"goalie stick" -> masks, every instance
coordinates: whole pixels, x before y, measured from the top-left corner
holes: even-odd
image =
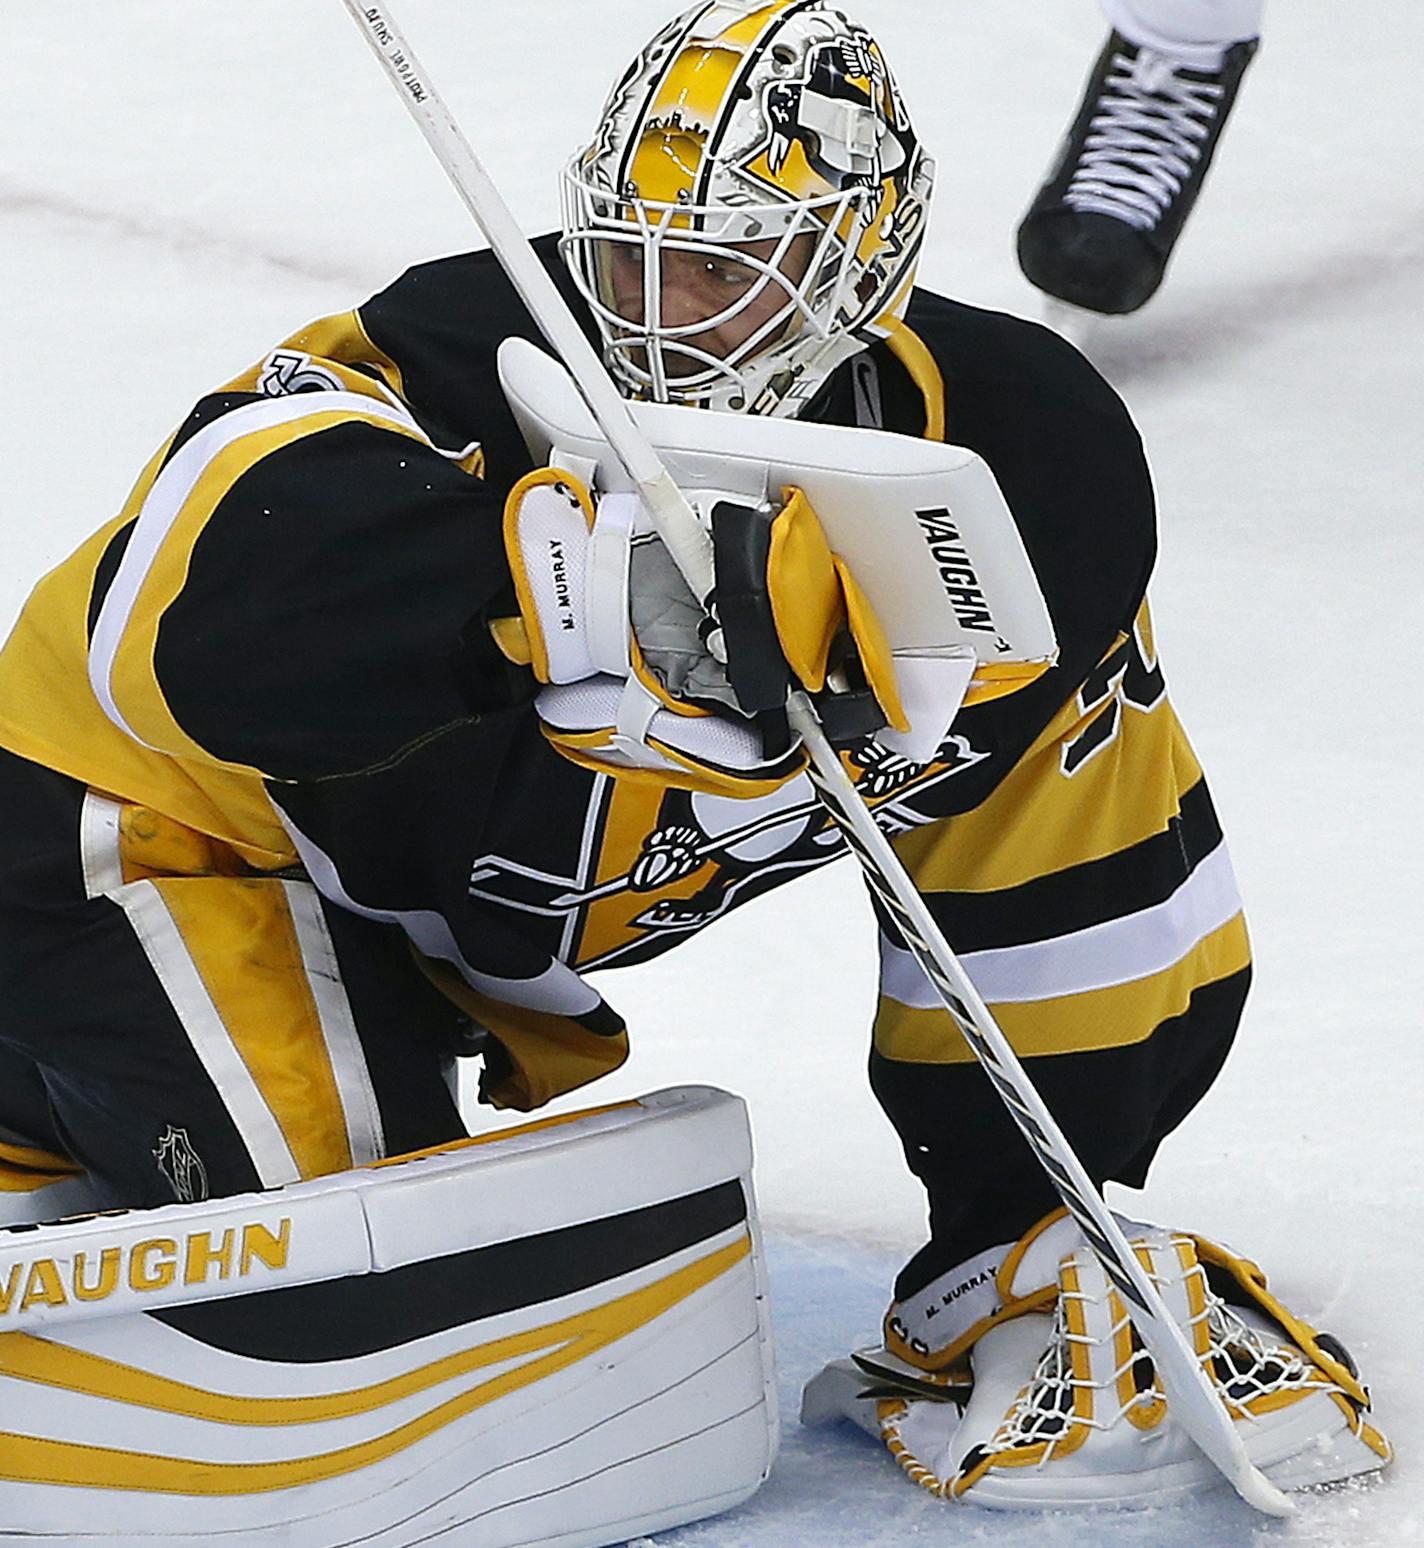
[[[1268,1515],[1292,1514],[1293,1503],[1251,1462],[1243,1440],[1190,1344],[996,1022],[949,946],[885,835],[881,833],[828,740],[807,694],[798,690],[787,699],[787,717],[808,751],[814,785],[920,966],[974,1053],[1125,1303],[1181,1426],[1245,1501]],[[384,5],[342,0],[540,329],[566,366],[587,406],[643,498],[657,530],[696,597],[706,600],[713,590],[712,548],[709,537],[638,425],[576,320]]]

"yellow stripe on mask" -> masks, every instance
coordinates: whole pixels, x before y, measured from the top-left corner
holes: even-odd
[[[673,204],[691,194],[701,170],[703,154],[722,117],[732,108],[728,92],[747,55],[793,0],[779,0],[734,21],[713,39],[685,43],[665,71],[643,115],[628,173],[643,200]]]

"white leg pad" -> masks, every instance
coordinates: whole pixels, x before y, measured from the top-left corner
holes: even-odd
[[[701,1518],[747,1499],[768,1473],[778,1436],[765,1285],[750,1179],[750,1142],[743,1104],[721,1091],[689,1088],[259,1195],[82,1219],[0,1233],[0,1544],[46,1540],[124,1548],[195,1541],[307,1548],[417,1544],[447,1532],[465,1548],[592,1548]]]

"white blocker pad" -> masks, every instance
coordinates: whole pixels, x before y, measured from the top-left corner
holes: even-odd
[[[765,1283],[750,1177],[750,1138],[743,1103],[712,1088],[681,1088],[261,1194],[0,1231],[0,1544],[48,1540],[127,1548],[206,1541],[291,1548],[387,1548],[439,1539],[471,1548],[540,1544],[592,1548],[701,1518],[747,1499],[768,1473],[778,1436]]]
[[[930,686],[937,661],[948,663],[945,683],[958,682],[959,663],[1049,662],[1056,658],[1057,640],[1045,600],[1013,517],[989,465],[970,449],[882,431],[722,413],[674,405],[630,402],[629,410],[681,489],[717,491],[731,498],[779,502],[790,486],[804,490],[835,553],[842,558],[869,599],[887,636],[914,732],[917,706],[945,698]],[[633,488],[563,366],[528,341],[511,338],[500,345],[498,364],[503,389],[535,462],[567,468],[592,479],[601,493],[629,493]],[[944,734],[933,730],[903,746],[894,732],[881,732],[877,740],[905,756],[927,757]]]

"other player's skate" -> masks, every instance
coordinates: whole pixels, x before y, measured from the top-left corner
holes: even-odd
[[[1094,316],[1135,312],[1156,292],[1200,189],[1257,40],[1240,41],[1228,49],[1218,71],[1190,69],[1151,49],[1137,47],[1113,32],[1095,64],[1057,160],[1017,231],[1017,253],[1023,274],[1048,297],[1048,321],[1080,343]]]
[[[1120,1297],[1066,1215],[1042,1221],[987,1271],[977,1259],[891,1311],[887,1346],[829,1365],[806,1389],[802,1418],[808,1424],[843,1415],[882,1440],[911,1480],[946,1499],[998,1508],[1150,1504],[1219,1486],[1219,1476],[1175,1421]],[[1308,1326],[1273,1297],[1259,1268],[1220,1246],[1180,1233],[1139,1225],[1130,1231],[1136,1250],[1191,1339],[1256,1464],[1281,1489],[1301,1489],[1378,1471],[1391,1460],[1389,1444],[1370,1421],[1368,1392],[1339,1341]]]

